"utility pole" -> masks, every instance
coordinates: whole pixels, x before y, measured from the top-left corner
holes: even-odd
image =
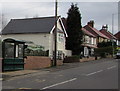
[[[55,2],[55,24],[54,37],[54,44],[55,42],[54,47],[54,66],[56,66],[57,62],[57,17],[58,19],[57,14],[57,0]]]
[[[112,14],[112,35],[114,32],[114,14]],[[114,38],[112,36],[112,42],[113,54],[113,58],[114,56]]]

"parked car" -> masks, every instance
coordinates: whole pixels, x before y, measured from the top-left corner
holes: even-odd
[[[119,49],[116,55],[116,58],[120,58],[120,51]]]

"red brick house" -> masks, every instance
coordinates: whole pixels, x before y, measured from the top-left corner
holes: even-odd
[[[83,51],[83,56],[86,57],[94,55],[94,49],[98,47],[97,46],[96,41],[97,37],[88,31],[84,28],[80,29],[82,30],[84,35],[83,38],[83,44],[82,45],[84,50]]]
[[[97,44],[104,41],[106,42],[110,40],[110,38],[103,34],[95,28],[94,27],[94,21],[91,21],[87,23],[88,24],[83,27],[84,28],[91,33],[96,37],[97,37],[96,42]]]
[[[101,33],[107,36],[110,40],[115,39],[113,40],[117,41],[117,39],[112,33],[108,31],[108,27],[109,26],[105,25],[101,27],[103,28],[100,30]]]
[[[94,49],[97,48],[97,41],[96,43],[97,38],[96,35],[95,35],[89,31],[87,30],[83,27],[83,28],[79,30],[82,30],[84,35],[83,36],[83,42],[82,47],[83,45],[83,50],[81,54],[85,57],[86,57],[90,56],[94,54]],[[66,29],[67,27],[66,22],[66,18],[62,18],[62,21],[65,27]]]

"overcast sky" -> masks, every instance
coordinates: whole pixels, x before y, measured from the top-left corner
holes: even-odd
[[[70,8],[72,1],[73,3],[77,3],[81,14],[82,16],[82,26],[84,26],[86,25],[88,21],[93,20],[95,21],[95,29],[96,27],[99,31],[101,29],[102,25],[108,24],[110,33],[112,29],[112,15],[114,12],[114,32],[115,34],[118,30],[118,14],[117,16],[118,10],[118,0],[115,1],[117,2],[106,2],[108,1],[104,2],[78,2],[78,0],[75,2],[73,0],[70,2],[64,2],[62,1],[58,2],[58,15],[61,15],[61,17],[65,17],[66,19],[68,10]],[[28,18],[37,16],[40,17],[53,16],[55,15],[54,12],[55,11],[54,6],[55,6],[54,2],[12,2],[5,1],[1,3],[2,7],[2,14],[4,14],[4,19],[8,21],[10,21],[10,19],[24,18]]]

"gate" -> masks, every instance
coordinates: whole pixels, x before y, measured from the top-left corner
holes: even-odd
[[[3,39],[2,46],[2,55],[3,59],[2,64],[2,71],[10,71],[19,70],[23,70],[24,68],[24,54],[25,42],[23,41],[13,39],[9,38],[4,40]]]

